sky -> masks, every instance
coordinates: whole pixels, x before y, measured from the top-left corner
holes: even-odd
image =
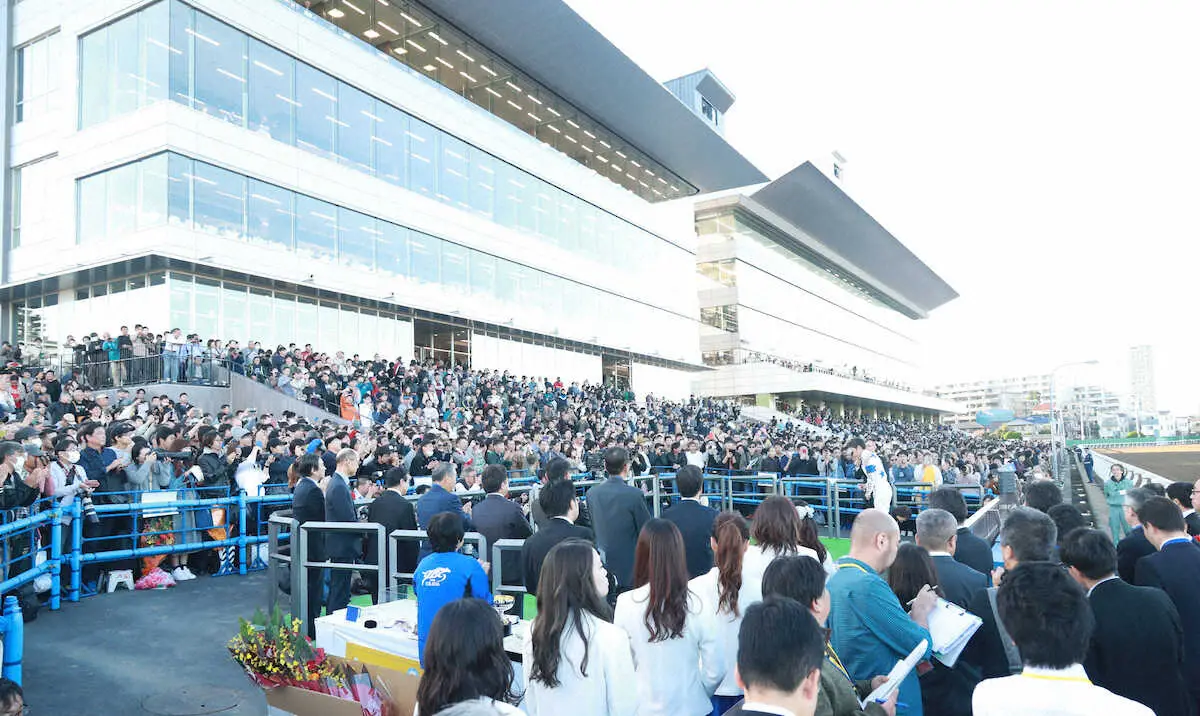
[[[1063,370],[1063,381],[1100,383],[1120,393],[1128,390],[1128,348],[1143,343],[1155,346],[1159,408],[1200,415],[1200,384],[1193,375],[1200,334],[1189,319],[1200,249],[1195,214],[1200,185],[1200,105],[1195,68],[1200,67],[1200,2],[1137,3],[1079,0],[997,3],[770,0],[567,0],[569,5],[660,82],[707,67],[738,97],[726,118],[726,138],[772,179],[809,159],[837,150],[847,158],[844,188],[873,216],[958,291],[960,297],[911,328],[924,345],[925,382],[1045,372],[1070,361],[1099,360],[1097,367]]]

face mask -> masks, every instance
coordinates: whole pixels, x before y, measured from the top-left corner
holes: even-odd
[[[80,455],[79,451],[75,450],[67,452],[66,457],[67,461],[71,464],[75,464],[79,461]]]

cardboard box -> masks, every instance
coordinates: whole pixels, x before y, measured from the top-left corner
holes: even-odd
[[[271,716],[362,716],[362,710],[358,703],[333,697],[325,694],[292,687],[282,687],[264,690]],[[376,683],[382,682],[389,692],[396,705],[396,716],[407,716],[413,713],[416,702],[416,694],[420,676],[414,673],[405,673],[351,659],[344,659],[334,656],[328,656],[334,663],[347,664],[359,672],[366,666]]]

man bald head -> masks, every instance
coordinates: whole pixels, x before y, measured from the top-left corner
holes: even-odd
[[[895,559],[900,541],[899,527],[895,520],[886,512],[876,509],[867,509],[858,514],[855,518],[850,535],[851,545],[849,556],[871,566],[877,572],[882,572],[891,566]]]

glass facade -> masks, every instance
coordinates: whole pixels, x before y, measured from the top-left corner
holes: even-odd
[[[56,157],[52,156],[14,168],[11,175],[12,205],[12,220],[11,249],[41,243],[53,238],[48,224],[52,218],[51,213],[58,195],[54,190],[54,182],[57,165]]]
[[[671,274],[665,267],[690,265],[690,253],[412,116],[176,0],[163,0],[81,37],[79,127],[85,128],[167,98],[216,118],[254,131],[511,228],[588,259],[639,274],[653,301],[669,304],[679,296],[663,279],[681,280],[687,273]]]
[[[14,123],[41,119],[56,107],[59,60],[59,49],[60,33],[57,31],[15,49],[15,90]]]
[[[404,227],[173,153],[162,153],[83,178],[77,181],[78,242],[113,241],[130,232],[170,225],[229,240],[288,250],[309,258],[391,276],[409,288],[438,288],[444,295],[485,300],[491,310],[506,312],[539,331],[648,353],[677,342],[663,343],[663,335],[692,335],[696,325],[688,317],[632,300]],[[204,300],[191,306],[198,316],[209,316]],[[693,358],[687,347],[678,346],[679,353],[664,358]]]
[[[705,307],[701,308],[701,323],[722,331],[734,333],[738,332],[738,305],[724,305],[723,306]]]

